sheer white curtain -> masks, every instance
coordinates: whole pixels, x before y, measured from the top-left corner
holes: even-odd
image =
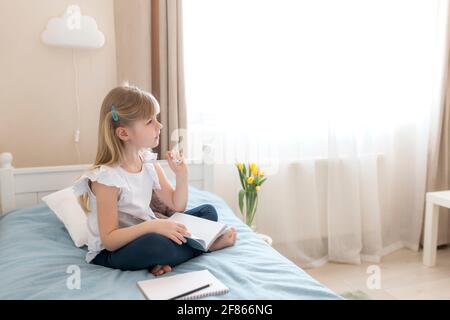
[[[258,231],[272,236],[276,248],[289,258],[306,267],[316,266],[329,260],[356,264],[362,260],[377,261],[386,253],[405,246],[417,250],[420,238],[424,197],[429,117],[432,107],[434,64],[438,46],[438,9],[442,2],[437,0],[332,1],[268,0],[197,0],[183,2],[185,71],[190,157],[199,158],[205,156],[203,144],[210,144],[209,156],[215,162],[215,192],[222,196],[239,216],[236,196],[240,187],[234,161],[254,161],[266,170],[268,181],[263,185],[255,220]]]

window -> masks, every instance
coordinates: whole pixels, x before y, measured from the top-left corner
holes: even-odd
[[[312,0],[197,0],[183,2],[184,44],[188,124],[191,134],[212,135],[222,134],[236,141],[255,141],[291,144],[300,143],[305,154],[324,154],[330,132],[363,140],[366,135],[381,137],[395,128],[414,125],[427,117],[431,102],[433,59],[435,55],[437,0],[342,0],[338,1]],[[308,146],[314,146],[309,152]]]

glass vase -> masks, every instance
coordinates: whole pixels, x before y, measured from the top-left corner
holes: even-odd
[[[254,231],[256,231],[256,227],[252,224],[256,213],[258,202],[258,195],[256,191],[252,190],[250,191],[245,191],[244,200],[243,214],[245,218],[245,223]]]

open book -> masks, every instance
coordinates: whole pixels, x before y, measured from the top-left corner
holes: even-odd
[[[187,241],[187,244],[194,248],[202,251],[207,252],[214,241],[219,237],[226,232],[227,228],[225,224],[194,216],[182,213],[175,213],[168,219],[173,220],[186,226],[191,236],[185,237]]]

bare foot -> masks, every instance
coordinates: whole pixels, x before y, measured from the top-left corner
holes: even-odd
[[[162,266],[160,265],[156,265],[151,271],[151,273],[155,276],[161,275],[168,272],[172,271],[170,265],[166,265]]]
[[[236,228],[232,227],[227,230],[227,232],[222,235],[217,239],[215,241],[211,246],[209,250],[212,251],[220,250],[221,249],[234,245],[236,239],[237,233]]]

